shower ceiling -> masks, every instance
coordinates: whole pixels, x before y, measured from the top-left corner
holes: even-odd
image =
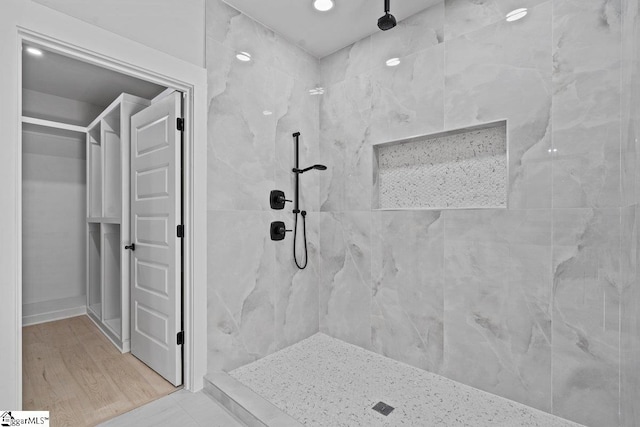
[[[315,56],[321,58],[371,34],[380,31],[377,26],[378,17],[384,14],[383,0],[335,0],[335,7],[327,12],[320,12],[314,9],[311,0],[271,0],[267,1],[245,0],[223,0],[229,5],[265,25]],[[398,0],[393,3],[393,15],[400,21],[442,0]]]

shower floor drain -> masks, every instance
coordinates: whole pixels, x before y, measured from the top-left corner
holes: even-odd
[[[386,416],[390,414],[394,409],[395,408],[383,402],[378,402],[372,409]]]

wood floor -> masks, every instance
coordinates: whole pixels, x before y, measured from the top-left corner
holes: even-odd
[[[23,328],[23,406],[25,410],[49,410],[52,426],[92,426],[173,392],[176,388],[129,353],[123,354],[104,336],[86,315],[73,318],[30,326]]]

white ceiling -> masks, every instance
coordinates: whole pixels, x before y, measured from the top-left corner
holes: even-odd
[[[384,13],[384,0],[335,0],[335,7],[327,12],[317,12],[312,5],[312,0],[222,0],[228,4],[278,33],[316,57],[321,58],[378,31],[377,21]],[[433,5],[441,0],[391,0],[390,13],[395,16],[398,22]]]
[[[52,95],[84,102],[105,108],[123,92],[149,99],[154,97],[166,88],[110,70],[44,50],[42,56],[32,56],[23,49],[23,88]]]

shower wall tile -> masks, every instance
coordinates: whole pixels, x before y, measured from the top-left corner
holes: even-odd
[[[503,396],[548,412],[551,408],[551,210],[485,210],[481,211],[461,210],[445,212],[445,237],[444,336],[444,375],[489,392]]]
[[[209,370],[229,370],[294,343],[320,329],[329,335],[503,396],[591,425],[617,425],[618,404],[623,425],[636,425],[640,339],[640,292],[637,288],[638,201],[640,196],[638,85],[621,95],[619,82],[640,81],[637,60],[636,0],[521,0],[445,0],[405,20],[392,31],[378,32],[319,61],[219,0],[207,0],[207,63],[209,82]],[[458,211],[372,212],[373,143],[504,119],[508,119],[510,210]],[[328,170],[302,176],[302,206],[308,211],[309,267],[299,271],[293,264],[291,235],[283,242],[270,242],[267,231],[270,220],[282,220],[293,227],[290,211],[268,212],[267,193],[275,187],[293,195],[293,134],[301,130],[301,164],[326,163]],[[505,23],[504,14],[518,7],[530,8],[526,19]],[[251,52],[254,60],[247,64],[234,60],[237,49]],[[387,68],[383,62],[394,55],[402,59],[399,67]],[[326,89],[323,96],[309,96],[308,89],[320,85]],[[549,209],[614,206],[628,209]],[[621,7],[628,22],[621,22]]]
[[[243,51],[250,53],[253,61],[260,61],[293,77],[298,77],[306,75],[315,79],[319,77],[317,69],[318,64],[316,59],[309,54],[258,22],[232,8],[220,0],[206,0],[207,42],[215,41],[236,52]]]
[[[438,211],[384,211],[373,213],[372,242],[372,306],[371,329],[373,350],[383,355],[429,371],[440,373],[443,359],[444,259],[444,215]]]
[[[553,49],[554,66],[553,81],[553,143],[558,152],[554,154],[553,175],[553,206],[561,208],[590,207],[618,207],[621,201],[620,192],[620,113],[621,9],[620,0],[602,0],[596,1],[566,0],[554,2]]]
[[[400,139],[418,135],[442,131],[444,127],[444,45],[440,44],[426,50],[401,58],[401,63],[395,67],[382,66],[372,70],[371,76],[372,88],[372,103],[371,122],[369,139],[373,144]]]
[[[371,67],[371,56],[372,52],[371,41],[371,37],[366,37],[351,45],[337,51],[325,57],[319,62],[320,66],[320,80],[325,87],[335,84],[349,78],[355,77],[368,71]]]
[[[242,13],[228,5],[221,0],[207,0],[205,3],[205,11],[207,46],[211,40],[223,44],[232,26],[232,19],[239,18]],[[209,72],[209,63],[206,68]]]
[[[385,67],[386,60],[396,57],[401,58],[420,52],[443,42],[444,38],[443,32],[444,22],[444,3],[440,2],[399,22],[392,31],[379,31],[371,35],[372,50],[371,55],[371,69]]]
[[[320,299],[320,331],[339,339],[369,349],[371,345],[371,230],[372,212],[320,212],[320,219]]]
[[[318,332],[319,324],[319,227],[320,220],[319,213],[309,213],[306,219],[306,229],[308,253],[308,263],[305,269],[301,270],[295,265],[293,255],[293,236],[290,232],[286,239],[280,242],[271,242],[275,249],[275,272],[274,295],[275,329],[275,342],[278,350],[293,344]],[[304,262],[304,244],[302,239],[303,233],[301,221],[298,225],[298,236],[296,250],[300,264]],[[294,229],[294,224],[291,213],[283,215],[274,212],[273,216],[285,221],[287,228]]]
[[[640,173],[638,166],[639,162],[638,142],[640,118],[636,110],[640,111],[640,108],[636,107],[640,100],[640,96],[633,96],[634,102],[626,101],[629,107],[625,116],[625,109],[622,110],[623,114],[621,128],[621,198],[622,196],[621,206],[630,206],[638,203],[638,190],[637,190]],[[640,77],[640,73],[632,78],[634,79],[630,86],[640,86],[637,82]],[[632,88],[633,92],[638,89]]]
[[[344,123],[337,123],[335,128],[321,132],[320,143],[322,148],[320,153],[321,163],[328,165],[328,170],[320,175],[320,211],[361,210],[370,208],[371,202],[372,158],[373,154],[371,146],[365,139],[368,131],[368,122],[370,115],[368,111],[346,114]]]
[[[640,261],[638,251],[638,217],[639,209],[638,205],[622,208],[621,213],[621,271],[623,288],[621,294],[621,299],[620,366],[621,373],[620,378],[621,382],[620,387],[621,426],[626,427],[635,426],[640,418],[640,409],[637,404],[640,399],[640,288],[638,284],[638,273],[637,266]]]
[[[287,97],[292,81],[296,78],[260,60],[254,60],[246,62],[237,60],[235,51],[216,42],[212,42],[208,47],[208,60],[211,65],[210,76],[221,81],[217,84],[225,89],[238,91],[242,90],[255,97],[255,101],[265,109],[277,105],[277,101],[283,96],[283,92]],[[214,98],[224,91],[213,91],[209,90],[209,98]]]
[[[271,212],[268,200],[269,191],[279,188],[291,199],[294,194],[293,168],[294,148],[292,133],[302,132],[300,155],[302,165],[319,163],[319,99],[309,95],[309,89],[317,85],[319,78],[319,61],[283,39],[278,35],[218,0],[206,0],[208,97],[209,103],[208,130],[208,211],[209,220],[208,253],[208,351],[209,371],[229,370],[255,360],[316,333],[319,328],[318,274],[319,222],[319,173],[306,173],[301,180],[301,208],[308,210],[309,267],[299,271],[293,262],[292,235],[282,242],[272,242],[269,237],[269,223],[274,220],[284,220],[288,229],[293,227],[291,205],[281,212]],[[243,63],[234,57],[239,49],[252,53],[252,61]]]
[[[445,43],[445,130],[498,120],[508,119],[509,169],[509,207],[517,209],[551,207],[551,120],[551,4],[547,2],[531,9],[526,18],[515,22],[500,22]]]
[[[638,194],[640,181],[638,136],[640,132],[640,56],[638,51],[640,47],[640,21],[638,0],[622,0],[622,87],[626,89],[622,93],[622,135],[622,200],[621,221],[621,272],[623,287],[621,297],[621,308],[620,360],[621,364],[620,405],[621,426],[626,427],[636,426],[640,417],[640,410],[637,404],[640,399],[640,280],[638,267],[640,263],[640,254],[638,250],[638,230],[640,210]]]
[[[640,23],[637,0],[622,0],[622,87],[627,89],[622,91],[621,115],[621,148],[622,172],[621,176],[622,194],[622,206],[630,206],[640,201],[638,197],[640,170],[638,163],[640,152],[638,145],[638,138],[640,134],[640,41]]]
[[[208,372],[227,371],[251,362],[267,355],[276,350],[275,337],[275,319],[273,286],[275,277],[275,245],[270,241],[267,231],[273,215],[269,212],[244,212],[240,211],[220,212],[209,211],[208,217]]]
[[[637,0],[521,0],[446,0],[402,22],[393,32],[377,33],[320,61],[321,79],[326,90],[320,102],[320,157],[331,169],[320,177],[321,236],[320,265],[333,258],[332,282],[321,278],[320,299],[321,330],[332,335],[489,391],[591,425],[617,425],[619,403],[623,425],[637,425],[637,373],[640,369],[640,340],[634,339],[640,327],[637,263],[637,204],[640,199],[639,92]],[[344,261],[355,248],[350,246],[356,232],[347,230],[372,207],[370,187],[375,187],[369,144],[506,119],[508,123],[510,211],[372,212],[371,283],[356,274],[355,264]],[[437,304],[442,299],[442,360],[437,364]],[[437,294],[438,242],[443,244],[442,297]],[[518,6],[530,9],[525,19],[509,23],[503,17]],[[402,59],[397,68],[386,68],[382,62],[393,55]],[[363,316],[370,316],[371,343],[367,341]],[[370,305],[361,295],[370,287]]]
[[[372,191],[371,187],[373,162],[373,149],[371,144],[366,140],[358,145],[349,145],[346,147],[346,155],[345,168],[346,172],[344,210],[361,210],[370,209],[372,202]]]
[[[207,63],[209,91],[208,210],[268,210],[268,192],[278,186],[289,194],[293,194],[293,182],[291,170],[293,163],[293,132],[300,131],[304,134],[300,161],[318,162],[318,98],[309,96],[308,90],[315,86],[319,77],[317,60],[264,27],[217,0],[207,2]],[[311,211],[317,211],[319,178],[312,173],[305,177],[304,208]],[[238,50],[247,50],[253,54],[253,60],[247,63],[236,60],[235,55]],[[249,48],[252,42],[257,43]]]
[[[444,51],[442,46],[436,46],[405,58],[399,67],[391,68],[385,67],[376,69],[370,74],[363,74],[343,80],[328,87],[320,102],[320,156],[329,167],[329,172],[320,175],[320,210],[325,211],[365,210],[371,208],[373,157],[372,143],[443,130],[443,70]]]
[[[385,61],[390,58],[396,57],[400,58],[414,54],[443,42],[444,8],[444,3],[437,4],[399,22],[393,31],[377,32],[320,60],[320,79],[325,87],[362,74],[370,73],[371,70],[385,65]]]
[[[620,294],[622,287],[620,272],[620,209],[555,209],[554,214],[553,261],[554,283],[553,306],[553,412],[557,415],[591,426],[618,426],[619,394]]]
[[[310,85],[308,81],[296,80],[284,114],[276,119],[275,154],[275,188],[284,191],[288,199],[293,200],[295,189],[295,176],[292,170],[295,160],[295,147],[293,133],[300,132],[299,158],[301,167],[306,167],[320,162],[319,143],[319,100],[317,96],[310,96],[308,92]],[[320,176],[327,172],[311,171],[300,176],[300,208],[310,212],[317,212],[319,208],[319,190]],[[284,211],[289,213],[293,207],[289,202]]]
[[[465,34],[485,27],[505,19],[506,15],[511,11],[521,8],[526,8],[530,9],[549,0],[445,0],[444,2],[446,19],[444,27],[445,40],[448,41]]]
[[[369,74],[371,70],[384,66],[387,59],[395,57],[402,58],[423,51],[443,42],[444,8],[444,3],[438,3],[420,12],[401,21],[392,31],[377,32],[355,43],[325,57],[320,60],[320,80],[325,87],[362,74]]]
[[[238,66],[241,66],[236,59],[233,51],[208,37],[206,46],[207,76],[207,97],[209,109],[211,106],[211,100],[225,91],[231,76],[238,75]]]
[[[360,75],[329,86],[320,101],[320,148],[321,163],[328,165],[328,171],[320,173],[320,210],[325,211],[368,210],[371,206],[372,149],[368,139],[371,119],[371,99],[372,89],[371,78],[366,75]]]
[[[208,151],[208,208],[222,210],[269,210],[268,199],[269,191],[275,187],[275,148],[276,128],[280,119],[286,115],[291,101],[295,80],[285,74],[259,62],[242,63],[235,60],[226,77],[226,84],[220,93],[210,96],[208,127],[209,138]],[[266,110],[273,111],[272,115],[266,116],[262,113]]]

